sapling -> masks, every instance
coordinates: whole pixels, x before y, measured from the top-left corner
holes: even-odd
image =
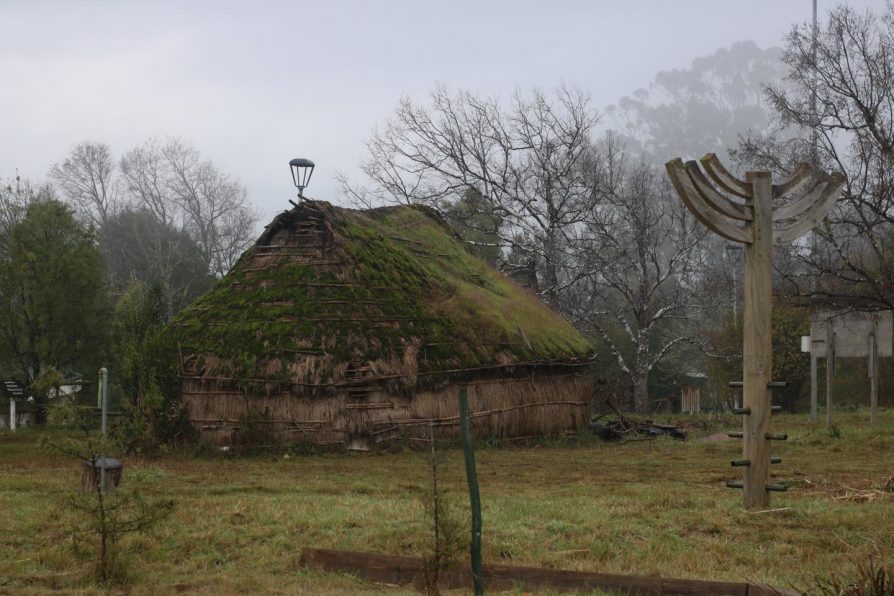
[[[62,499],[62,506],[75,514],[72,518],[70,530],[77,542],[89,542],[95,549],[95,577],[100,583],[107,584],[123,569],[123,553],[115,549],[121,538],[129,534],[141,534],[148,531],[168,516],[173,508],[173,501],[166,499],[153,499],[147,498],[138,482],[122,482],[120,486],[114,488],[108,480],[104,488],[100,482],[91,482],[89,490],[72,490],[65,493]],[[108,443],[89,436],[83,440],[61,440],[49,441],[45,444],[51,451],[67,456],[96,470],[103,463],[99,454],[111,451]]]
[[[462,551],[464,538],[461,522],[446,496],[439,480],[439,465],[442,455],[438,452],[434,432],[434,427],[430,425],[430,483],[423,495],[423,504],[429,526],[430,533],[426,543],[426,553],[424,557],[424,588],[428,595],[439,595],[439,586],[442,575],[456,563]]]

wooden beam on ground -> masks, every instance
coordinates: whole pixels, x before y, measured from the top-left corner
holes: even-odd
[[[795,596],[798,592],[754,583],[644,577],[504,565],[484,565],[483,572],[488,591],[517,589],[596,590],[616,591],[627,594],[659,595],[688,595],[767,596],[774,595]],[[422,587],[424,583],[424,562],[418,558],[339,550],[304,548],[299,563],[306,567],[317,567],[330,572],[349,573],[374,582]],[[443,588],[471,588],[473,584],[469,566],[454,568],[442,575]]]

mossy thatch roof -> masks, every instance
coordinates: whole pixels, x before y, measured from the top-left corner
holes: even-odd
[[[580,365],[592,355],[589,342],[538,298],[480,260],[452,232],[436,213],[423,207],[407,206],[362,210],[338,208],[322,201],[306,201],[276,217],[256,243],[214,288],[177,316],[168,329],[179,347],[185,377],[287,382],[297,386],[330,386],[358,376],[390,380],[410,389],[461,371],[526,364]]]

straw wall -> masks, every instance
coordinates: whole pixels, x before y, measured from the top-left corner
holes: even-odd
[[[432,425],[438,436],[456,436],[458,416],[457,395],[461,387],[468,388],[474,433],[479,437],[495,436],[508,439],[560,433],[578,429],[587,422],[593,387],[590,377],[584,374],[567,374],[520,379],[491,379],[448,385],[436,390],[418,392],[414,395],[396,394],[376,387],[360,398],[345,391],[322,396],[298,396],[286,391],[264,395],[249,395],[225,381],[196,380],[183,384],[182,397],[190,418],[203,439],[222,445],[264,439],[290,443],[309,441],[317,443],[372,445],[400,438],[428,438]]]

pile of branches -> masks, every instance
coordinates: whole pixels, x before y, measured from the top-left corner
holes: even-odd
[[[606,441],[624,441],[654,439],[659,436],[667,435],[681,440],[686,438],[687,434],[685,429],[677,425],[659,424],[650,419],[637,419],[624,415],[613,401],[609,399],[606,403],[610,411],[591,418],[588,427],[590,431]]]

